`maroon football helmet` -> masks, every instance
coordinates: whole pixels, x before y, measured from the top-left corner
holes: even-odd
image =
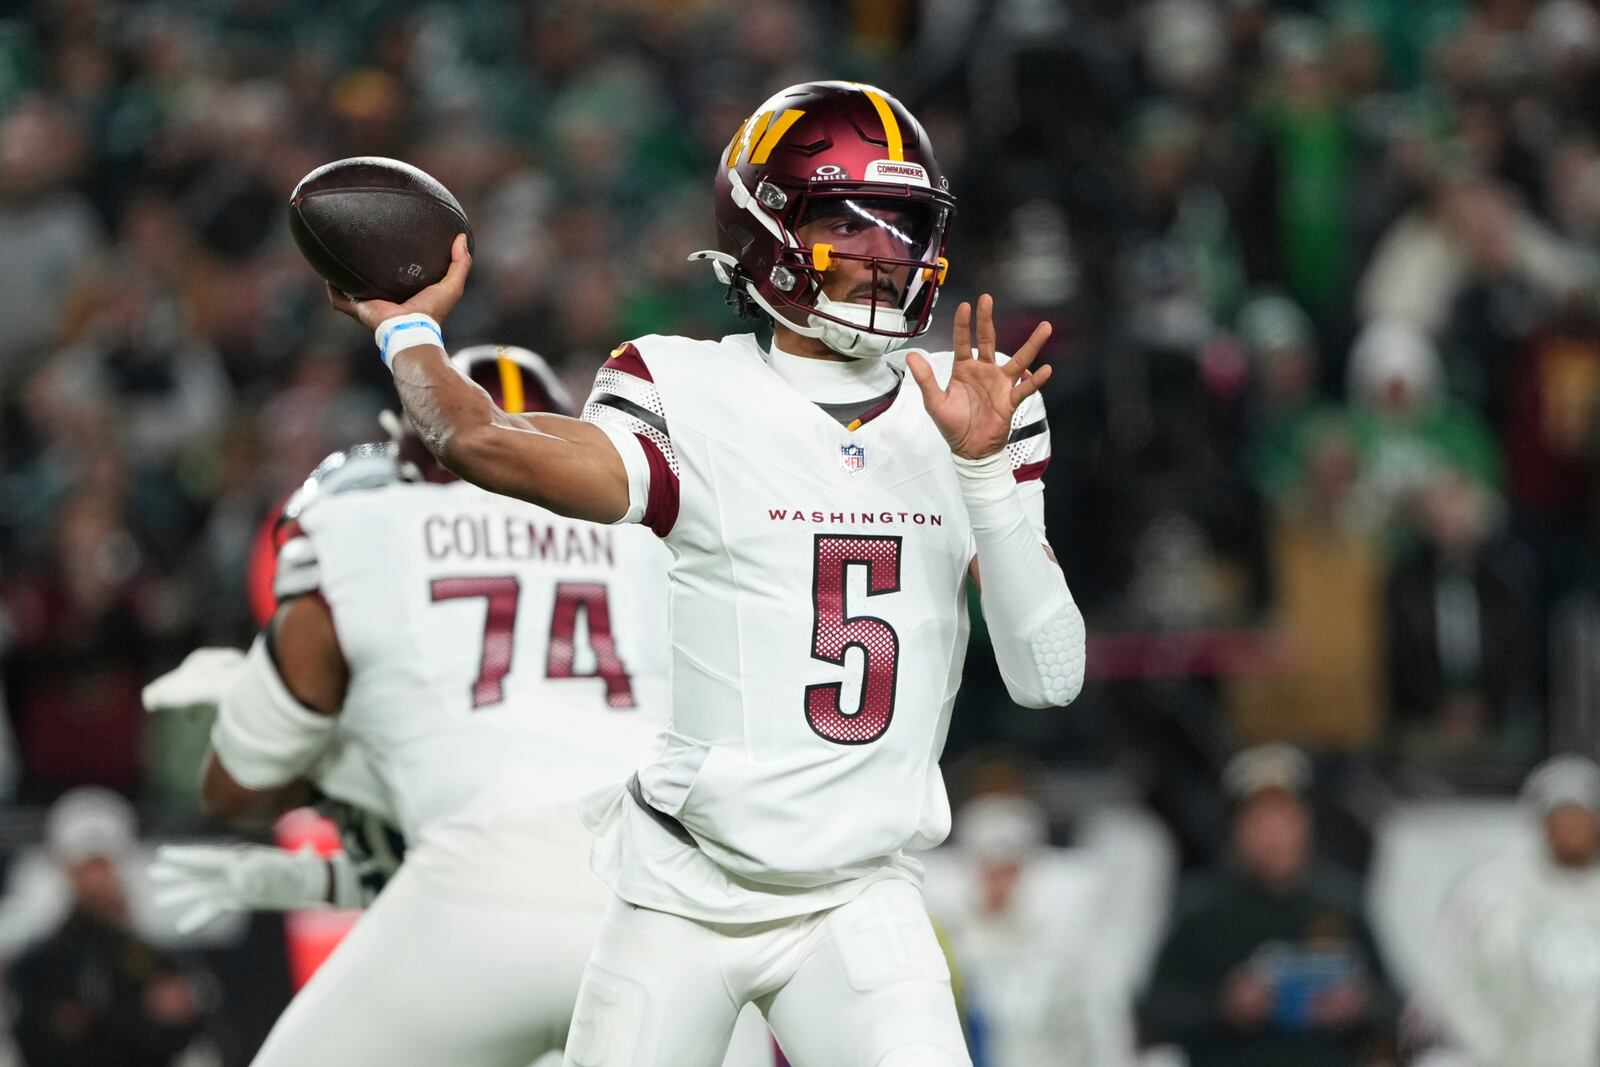
[[[500,408],[510,414],[549,413],[571,416],[576,414],[571,398],[555,374],[542,357],[528,349],[516,346],[487,344],[467,347],[456,352],[450,359],[456,369],[485,389]]]
[[[899,341],[926,333],[948,266],[945,254],[947,227],[955,206],[923,128],[902,104],[881,90],[858,83],[829,81],[799,84],[778,92],[742,124],[718,162],[714,193],[720,251],[697,252],[692,258],[711,260],[719,278],[734,289],[744,306],[755,305],[801,335],[819,338],[832,350],[849,356],[879,356]],[[871,277],[843,301],[829,299],[823,292],[824,274],[843,259],[870,264]],[[796,235],[802,226],[820,221],[828,239],[805,244]]]

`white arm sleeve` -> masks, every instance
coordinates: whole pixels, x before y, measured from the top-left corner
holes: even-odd
[[[1026,482],[1016,483],[1017,492],[1022,504],[1026,518],[1034,530],[1041,544],[1048,544],[1045,521],[1043,483],[1042,479],[1032,479]]]
[[[286,688],[261,636],[257,638],[221,703],[210,741],[219,761],[233,779],[245,788],[264,791],[284,786],[310,768],[331,741],[338,721],[335,716],[320,714],[302,706]]]
[[[645,513],[649,495],[649,465],[642,447],[634,433],[613,423],[594,421],[595,425],[607,435],[621,458],[627,473],[629,485],[629,506],[627,512],[613,524],[641,522]]]
[[[1012,700],[1029,708],[1068,704],[1080,692],[1084,678],[1086,634],[1082,616],[1070,593],[1060,568],[1042,552],[1041,539],[1012,474],[1005,450],[980,461],[954,460],[972,527],[979,567],[982,607],[1000,671]]]

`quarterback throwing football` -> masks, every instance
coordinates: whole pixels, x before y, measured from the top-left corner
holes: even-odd
[[[1029,370],[1050,329],[1043,323],[1009,360],[996,353],[991,300],[956,311],[953,352],[890,351],[927,332],[946,272],[945,233],[954,204],[922,127],[898,101],[870,85],[819,81],[781,90],[739,127],[718,164],[715,182],[719,251],[703,253],[744,310],[771,322],[770,346],[748,333],[711,341],[651,335],[620,346],[599,374],[581,420],[548,415],[510,419],[447,362],[439,323],[460,297],[470,264],[461,238],[446,278],[404,303],[331,301],[373,329],[411,420],[443,463],[471,482],[579,519],[646,524],[671,549],[672,718],[633,777],[589,803],[596,869],[616,895],[585,976],[565,1057],[569,1065],[716,1064],[743,1003],[756,1003],[796,1067],[968,1064],[945,965],[922,903],[915,851],[935,846],[950,828],[939,762],[967,641],[964,582],[976,579],[1001,674],[1014,700],[1036,707],[1068,704],[1082,686],[1083,621],[1044,539],[1041,478],[1050,454],[1039,390],[1050,370]]]

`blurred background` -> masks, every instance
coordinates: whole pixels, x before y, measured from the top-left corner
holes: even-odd
[[[978,626],[944,766],[959,810],[953,844],[930,858],[929,899],[946,932],[979,1065],[1169,1063],[1308,1066],[1373,1063],[1600,1065],[1600,771],[1570,759],[1523,783],[1548,756],[1600,750],[1600,5],[1588,0],[459,0],[193,0],[0,2],[0,765],[0,948],[15,1063],[241,1064],[344,919],[324,913],[232,921],[185,939],[147,901],[142,865],[153,842],[212,835],[192,801],[207,722],[145,716],[138,689],[196,645],[248,643],[253,543],[266,515],[327,452],[379,436],[375,415],[394,400],[368,334],[331,311],[284,225],[288,190],[319,163],[362,153],[405,158],[449,186],[475,223],[477,264],[450,339],[527,345],[552,359],[580,396],[610,348],[642,333],[741,333],[716,283],[684,255],[714,244],[709,197],[713,160],[744,116],[776,87],[821,76],[868,80],[898,95],[927,127],[958,200],[946,302],[995,293],[1003,345],[1050,318],[1052,466],[1046,480],[1051,540],[1090,623],[1089,686],[1068,712],[1011,707]],[[75,961],[132,955],[140,965],[106,972],[98,994],[72,993]],[[96,1004],[123,1005],[105,1031]]]

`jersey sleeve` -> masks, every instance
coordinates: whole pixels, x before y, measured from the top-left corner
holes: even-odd
[[[644,357],[636,344],[628,343],[618,347],[597,374],[594,385],[581,418],[599,427],[611,437],[628,470],[631,497],[643,498],[642,509],[630,508],[630,516],[647,526],[660,537],[666,537],[675,526],[679,510],[680,466],[672,440],[664,404]]]
[[[1043,493],[1043,477],[1051,458],[1051,442],[1044,404],[1040,394],[1035,393],[1024,401],[1013,415],[1006,452],[1029,518],[1042,541],[1046,540]]]
[[[1018,483],[1041,480],[1051,460],[1051,448],[1048,424],[1042,399],[1036,392],[1024,401],[1014,414],[1006,448],[1014,477]]]

